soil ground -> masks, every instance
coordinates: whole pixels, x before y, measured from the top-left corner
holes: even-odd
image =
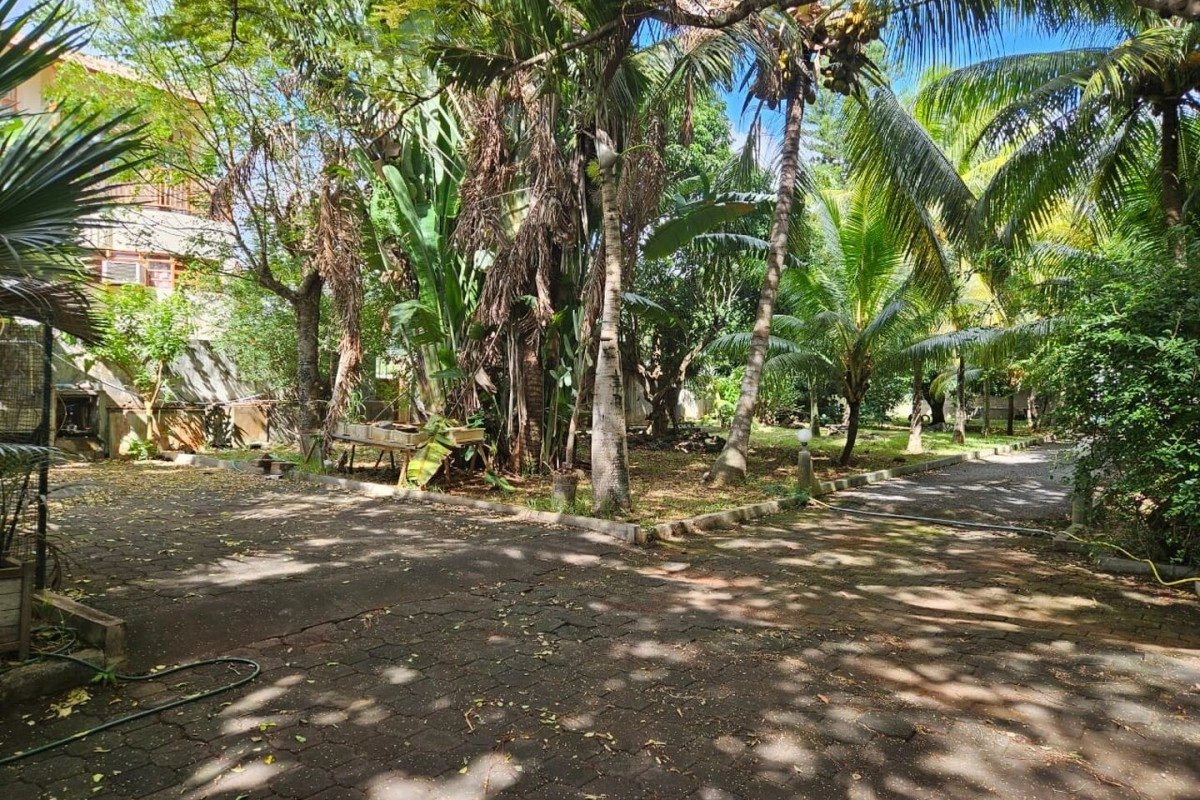
[[[1094,572],[1079,558],[1047,551],[1039,541],[806,511],[656,550],[632,549],[601,536],[280,483],[245,474],[159,466],[111,465],[80,470],[67,479],[94,481],[109,501],[76,507],[57,533],[74,559],[70,583],[94,605],[130,619],[133,670],[216,654],[247,655],[262,664],[263,675],[246,687],[108,731],[0,770],[7,800],[56,797],[448,799],[641,798],[1195,798],[1200,796],[1200,604],[1194,594]],[[0,710],[0,755],[33,746],[116,716],[227,680],[236,670],[222,665],[157,682],[91,689],[87,700],[56,698]],[[1045,467],[1014,462],[1006,469],[1015,481]]]
[[[720,487],[705,486],[704,479],[722,445],[724,431],[691,427],[679,435],[657,440],[636,434],[630,436],[629,451],[631,492],[636,504],[629,519],[647,524],[695,516],[790,495],[795,489],[798,448],[796,429],[758,425],[751,434],[750,474],[745,484]],[[828,480],[1026,440],[1036,435],[1025,430],[1012,437],[996,434],[986,437],[972,430],[965,445],[953,445],[950,433],[925,433],[925,452],[916,456],[905,452],[909,429],[894,426],[863,428],[850,465],[842,468],[837,463],[846,435],[820,435],[812,444],[814,471],[819,479]],[[583,472],[574,509],[561,509],[552,503],[550,475],[504,475],[512,490],[503,492],[486,480],[480,470],[455,468],[449,480],[439,476],[435,490],[543,510],[566,510],[585,515],[591,515],[591,486]],[[354,467],[338,474],[361,480],[395,485],[400,473],[377,448],[355,447]],[[255,460],[262,454],[254,451],[229,451],[219,456],[236,460]],[[297,454],[288,450],[278,450],[280,457],[296,460]],[[350,452],[340,444],[334,458]],[[580,452],[585,464],[589,454],[585,445]]]

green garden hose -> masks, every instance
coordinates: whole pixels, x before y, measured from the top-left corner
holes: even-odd
[[[831,505],[811,498],[809,503],[840,513],[930,523],[944,526],[1010,532],[1025,535],[1054,538],[1058,534],[1048,530],[969,521],[923,517],[919,516],[870,511]],[[1200,576],[1168,581],[1162,578],[1155,563],[1151,560],[1137,557],[1121,546],[1107,542],[1086,540],[1066,530],[1062,534],[1082,544],[1109,547],[1121,553],[1131,560],[1147,563],[1156,581],[1163,586],[1171,587],[1192,583],[1200,583]]]
[[[144,675],[132,676],[112,673],[114,680],[129,682],[155,680],[177,672],[214,664],[241,664],[251,667],[251,672],[231,683],[212,689],[190,695],[118,718],[35,748],[17,753],[0,759],[0,767],[57,748],[99,732],[170,709],[211,697],[247,684],[261,673],[261,666],[254,660],[237,657],[218,657],[187,663]],[[109,670],[73,656],[57,653],[46,653],[43,657],[65,660],[93,670],[98,674],[104,674]]]

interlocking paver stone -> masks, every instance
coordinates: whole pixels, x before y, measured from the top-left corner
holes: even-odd
[[[78,509],[63,523],[93,606],[129,617],[133,668],[239,651],[260,660],[265,670],[254,684],[0,769],[7,796],[89,797],[99,771],[104,797],[199,797],[454,798],[724,798],[1058,796],[1188,798],[1200,782],[1199,602],[1194,596],[1091,572],[1085,563],[1044,549],[1040,543],[807,512],[705,537],[669,551],[638,550],[577,532],[255,479],[242,474],[107,465],[86,469],[99,484],[136,469],[144,490]],[[70,718],[52,721],[45,701],[0,710],[0,755],[196,689],[215,678],[198,674],[159,684],[100,690]]]

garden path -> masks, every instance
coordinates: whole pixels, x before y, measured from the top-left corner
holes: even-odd
[[[594,535],[200,470],[122,466],[94,469],[88,478],[112,487],[111,504],[79,508],[64,532],[78,560],[73,574],[94,605],[129,617],[139,666],[222,652],[256,658],[264,673],[248,687],[97,735],[0,770],[6,799],[107,797],[398,800],[522,798],[745,798],[1195,798],[1200,796],[1200,603],[1194,595],[1095,572],[1076,557],[1047,551],[1040,542],[806,511],[657,550],[637,550]],[[52,739],[138,707],[228,679],[225,667],[177,680],[92,690],[92,699],[58,719],[44,702],[0,710],[0,755]]]
[[[1071,506],[1071,445],[1051,443],[1029,449],[991,456],[941,469],[836,493],[830,501],[838,505],[906,515],[993,522],[1018,525],[1025,521],[1057,519],[1069,520]]]

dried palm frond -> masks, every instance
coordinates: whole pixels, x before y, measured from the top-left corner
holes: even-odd
[[[0,317],[18,317],[46,324],[89,342],[98,341],[102,334],[101,324],[93,314],[91,290],[80,282],[49,282],[35,278],[21,277],[0,277]]]
[[[316,268],[328,287],[340,330],[338,366],[325,422],[326,433],[330,433],[349,405],[352,392],[356,389],[362,378],[363,349],[360,322],[364,297],[360,240],[360,223],[349,193],[344,193],[334,180],[329,179],[323,188],[319,203],[315,260]]]

